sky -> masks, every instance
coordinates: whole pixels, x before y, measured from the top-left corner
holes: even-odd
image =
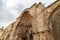
[[[24,9],[28,8],[35,3],[43,2],[41,3],[45,4],[45,8],[46,7],[51,4],[55,1],[57,0],[37,0],[39,1],[35,0],[0,0],[0,29],[3,25],[4,27],[4,28],[8,26],[10,24],[15,21],[17,17],[21,14],[21,11],[22,13]]]

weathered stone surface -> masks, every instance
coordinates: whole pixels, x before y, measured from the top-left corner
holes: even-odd
[[[0,40],[60,40],[60,28],[59,30],[60,24],[60,16],[59,18],[60,14],[60,1],[56,1],[56,2],[47,7],[43,7],[45,6],[41,3],[37,4],[36,3],[29,8],[25,9],[22,13],[17,19],[14,23],[11,24],[1,32],[0,31],[1,36],[0,34]],[[54,29],[55,27],[56,31]],[[57,32],[57,36],[56,34]],[[56,24],[53,24],[54,23]]]
[[[0,28],[0,38],[2,36],[3,30],[4,29]]]

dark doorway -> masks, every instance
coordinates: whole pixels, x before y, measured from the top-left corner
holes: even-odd
[[[27,38],[25,37],[23,37],[22,40],[27,40]]]

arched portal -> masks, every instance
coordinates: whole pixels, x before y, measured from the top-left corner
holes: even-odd
[[[59,6],[55,9],[54,9],[50,16],[50,18],[49,22],[52,28],[53,33],[55,40],[60,40],[60,6]]]
[[[31,40],[29,39],[33,40],[31,38],[31,36],[30,34],[32,34],[31,30],[32,32],[31,28],[32,30],[32,17],[29,13],[29,11],[24,11],[20,18],[20,21],[18,25],[19,25],[18,29],[20,30],[17,30],[19,33],[22,40]]]

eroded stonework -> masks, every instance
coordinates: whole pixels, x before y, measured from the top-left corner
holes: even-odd
[[[0,40],[60,40],[60,1],[59,0],[55,2],[54,3],[47,7],[43,7],[45,6],[41,3],[37,4],[36,3],[29,8],[25,9],[22,13],[17,19],[14,23],[11,24],[6,28],[2,31],[0,38]]]

